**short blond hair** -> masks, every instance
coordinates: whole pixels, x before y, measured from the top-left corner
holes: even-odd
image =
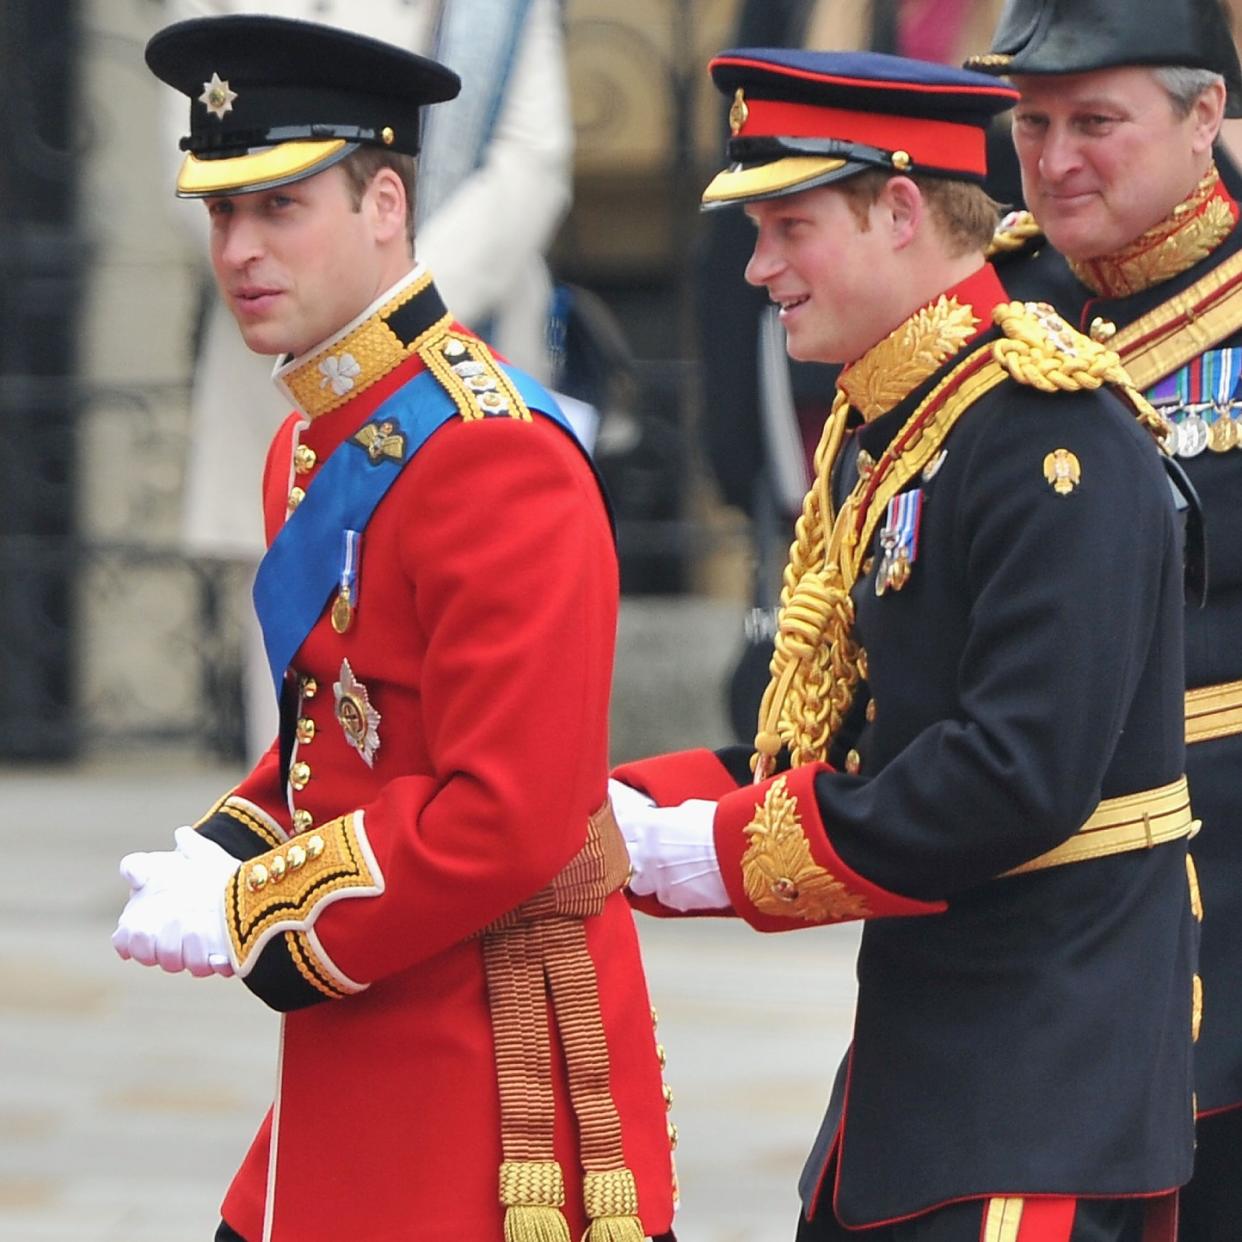
[[[981,186],[957,179],[910,173],[906,174],[918,186],[934,223],[950,247],[950,255],[954,258],[977,251],[984,252],[991,242],[1000,218],[1001,205],[991,198]],[[878,199],[886,183],[894,174],[878,169],[869,169],[832,186],[842,192],[863,229],[869,228],[868,211]]]

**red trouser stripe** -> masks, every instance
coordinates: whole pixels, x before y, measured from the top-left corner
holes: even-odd
[[[1077,1204],[1076,1198],[1026,1198],[1024,1204],[1016,1242],[1070,1242]]]

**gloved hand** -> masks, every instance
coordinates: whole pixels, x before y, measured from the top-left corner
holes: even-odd
[[[721,876],[714,845],[713,824],[717,803],[707,800],[689,800],[673,807],[658,807],[646,795],[613,779],[609,781],[610,799],[630,855],[632,870],[629,888],[637,896],[654,895],[663,906],[683,912],[708,909],[728,909],[731,904]]]
[[[118,956],[173,972],[185,969],[198,978],[215,973],[227,976],[233,973],[224,916],[225,885],[239,866],[239,860],[190,827],[181,827],[173,834],[177,847],[174,851],[129,854],[120,863],[120,872],[132,891],[111,939]]]

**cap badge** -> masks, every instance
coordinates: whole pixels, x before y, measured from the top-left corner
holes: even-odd
[[[1072,452],[1060,448],[1046,455],[1043,464],[1043,472],[1047,481],[1058,495],[1068,495],[1080,481],[1081,469],[1079,460]]]
[[[221,120],[233,107],[233,102],[239,95],[231,89],[228,82],[220,78],[217,72],[213,72],[211,80],[203,83],[204,88],[203,93],[198,97],[198,101],[204,104],[210,114]]]
[[[744,92],[742,88],[738,88],[735,93],[734,98],[729,111],[728,118],[732,135],[737,135],[747,121],[749,114],[749,108],[744,97]]]
[[[378,730],[381,718],[379,713],[371,705],[366,687],[356,679],[348,660],[344,659],[341,666],[340,680],[334,683],[335,713],[348,741],[357,751],[368,767],[372,767],[375,754],[380,745]]]

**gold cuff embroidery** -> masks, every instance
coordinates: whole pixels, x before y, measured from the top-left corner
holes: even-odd
[[[278,849],[244,863],[233,877],[226,894],[226,920],[239,975],[246,976],[260,951],[272,937],[286,931],[306,933],[324,906],[342,898],[374,896],[384,892],[384,880],[366,838],[361,811],[331,821]],[[308,945],[303,941],[299,946],[304,964],[314,959],[314,970],[340,991],[340,980],[330,974],[322,954],[307,953]]]
[[[783,775],[771,784],[752,821],[744,830],[750,842],[741,862],[746,896],[765,915],[819,922],[864,918],[870,913],[867,902],[813,861],[810,843],[798,813],[797,797],[789,792]]]
[[[229,794],[218,803],[194,826],[199,827],[215,814],[222,814],[233,819],[262,840],[272,849],[288,841],[288,834],[274,819],[248,800]]]

